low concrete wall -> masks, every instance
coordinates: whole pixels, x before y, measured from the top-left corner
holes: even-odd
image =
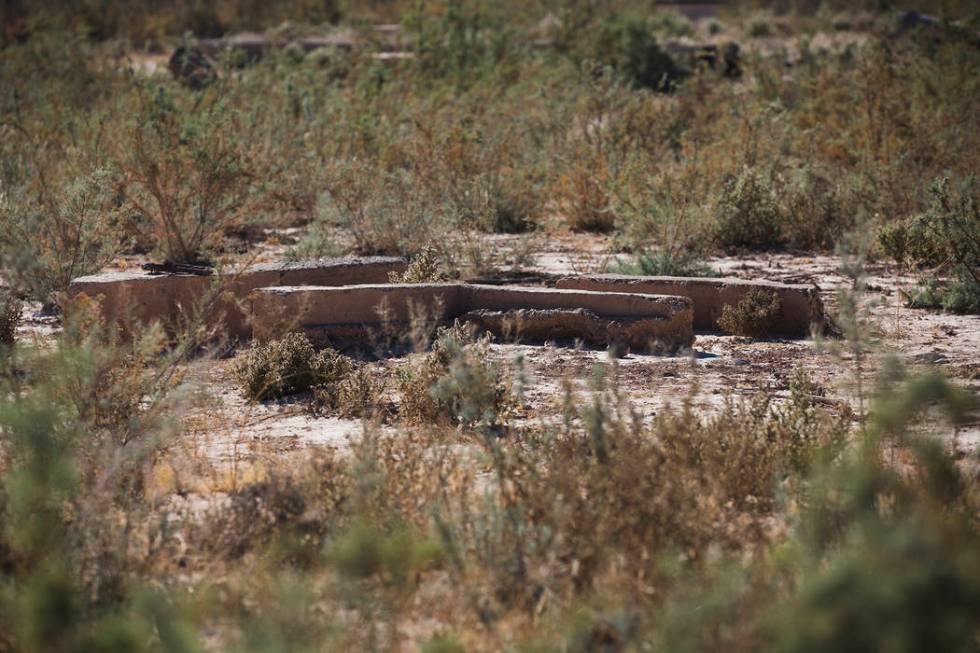
[[[388,324],[407,324],[420,309],[427,310],[429,319],[447,321],[460,316],[494,332],[534,338],[580,338],[593,344],[624,345],[637,349],[675,350],[693,344],[693,313],[690,301],[684,298],[571,290],[490,286],[446,283],[438,284],[361,285],[335,288],[308,286],[261,288],[251,294],[251,312],[254,338],[260,341],[277,338],[291,331],[301,331],[318,340],[362,338]]]
[[[237,272],[210,276],[161,273],[142,271],[105,273],[77,278],[69,285],[66,312],[70,312],[76,299],[84,295],[97,300],[105,322],[127,330],[134,324],[148,324],[159,321],[169,328],[185,317],[202,314],[209,325],[218,330],[220,335],[232,338],[247,338],[251,332],[247,316],[239,306],[254,289],[262,287],[309,284],[324,286],[386,282],[390,272],[403,272],[407,265],[403,259],[389,257],[327,259],[300,262],[256,265]]]
[[[634,276],[610,274],[562,278],[555,283],[558,288],[577,289],[611,293],[638,293],[682,296],[693,301],[694,329],[714,330],[719,328],[717,322],[725,305],[736,305],[749,290],[758,289],[774,292],[782,301],[782,314],[774,329],[775,333],[797,336],[808,336],[812,324],[822,324],[824,316],[818,287],[799,284],[788,284],[760,281],[752,281],[729,278],[698,278],[655,276]]]

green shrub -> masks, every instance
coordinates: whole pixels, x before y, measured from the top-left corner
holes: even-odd
[[[758,169],[747,167],[740,172],[728,178],[722,189],[716,210],[715,241],[726,250],[748,249],[762,250],[776,248],[783,243],[782,218],[770,177]]]
[[[943,248],[935,239],[931,231],[929,222],[925,215],[921,214],[902,220],[898,220],[886,224],[879,228],[877,235],[877,242],[885,254],[899,263],[915,265],[937,265],[942,262]]]
[[[244,393],[251,400],[261,400],[279,398],[319,387],[332,388],[348,378],[355,369],[351,359],[329,348],[318,351],[304,334],[290,333],[283,338],[254,346],[247,351],[234,370]]]
[[[718,324],[722,329],[732,334],[756,338],[766,336],[780,316],[782,309],[782,302],[775,293],[759,289],[753,289],[746,293],[735,306],[728,304],[724,305]]]
[[[689,255],[673,256],[667,252],[642,252],[626,262],[618,262],[612,266],[611,272],[622,274],[641,276],[715,277],[718,272],[707,264]]]
[[[590,57],[611,68],[634,86],[666,91],[672,89],[683,77],[683,73],[668,53],[661,49],[654,35],[656,25],[646,17],[630,13],[615,13],[603,20],[592,37]]]
[[[211,250],[219,246],[227,230],[240,224],[248,206],[255,196],[251,166],[253,162],[245,153],[237,120],[240,116],[237,107],[221,95],[208,95],[201,99],[171,93],[164,87],[151,88],[139,94],[138,111],[131,121],[129,138],[119,145],[118,164],[123,173],[127,200],[132,210],[152,226],[154,240],[163,259],[176,263],[198,263],[206,259]]]
[[[908,304],[916,308],[938,308],[957,313],[980,313],[980,201],[977,196],[979,186],[973,178],[969,178],[956,190],[951,189],[948,177],[933,183],[930,189],[932,202],[927,211],[914,217],[882,228],[878,234],[878,242],[884,251],[899,262],[937,266],[918,288],[905,294]]]
[[[457,322],[453,326],[439,328],[431,351],[399,368],[397,379],[401,400],[400,411],[401,417],[410,423],[442,423],[472,425],[477,424],[494,425],[512,401],[509,388],[504,382],[500,368],[488,359],[490,339],[489,335],[475,340],[467,327]]]
[[[471,0],[438,0],[422,4],[422,9],[406,14],[404,24],[415,37],[416,64],[425,77],[438,79],[447,78],[461,86],[467,86],[484,77],[507,56],[516,52],[516,35],[508,26],[505,14],[484,3]]]
[[[0,290],[0,345],[8,347],[12,346],[15,342],[16,328],[21,316],[23,307],[21,300],[12,293],[6,290]]]
[[[309,238],[315,238],[323,245],[331,245],[338,233],[349,233],[353,240],[353,251],[367,255],[403,255],[418,252],[421,244],[438,240],[448,231],[451,220],[447,205],[436,197],[407,170],[386,171],[364,162],[345,162],[332,167],[328,175],[328,189],[317,210],[318,215],[305,246],[304,254],[311,254]]]
[[[835,245],[843,234],[854,226],[860,212],[851,190],[840,179],[840,175],[813,165],[809,165],[791,172],[779,192],[781,209],[784,215],[783,236],[787,246],[798,249],[832,251]]]
[[[767,38],[773,36],[774,32],[769,20],[762,18],[757,18],[750,22],[747,29],[748,35],[753,38]]]
[[[115,202],[116,178],[110,171],[102,169],[72,180],[62,186],[53,184],[47,193],[35,197],[23,191],[6,198],[0,193],[0,221],[4,226],[0,241],[4,268],[14,286],[27,290],[37,299],[49,305],[55,301],[57,292],[65,290],[72,279],[96,272],[114,259],[122,244],[120,211]]]

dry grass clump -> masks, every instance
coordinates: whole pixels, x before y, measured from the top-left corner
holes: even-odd
[[[227,560],[238,559],[250,551],[261,549],[278,537],[281,544],[290,548],[293,555],[310,554],[314,556],[329,532],[331,522],[349,511],[353,480],[350,468],[329,451],[318,451],[291,470],[273,468],[264,480],[245,485],[216,500],[200,524],[192,525],[190,536],[195,545],[207,552]]]
[[[727,304],[723,307],[721,315],[718,320],[718,325],[724,330],[736,335],[757,338],[768,335],[772,327],[778,319],[782,310],[782,304],[777,294],[759,289],[753,289],[746,293],[744,297],[734,306]]]
[[[282,338],[254,346],[245,352],[242,359],[236,366],[235,373],[246,397],[253,400],[274,399],[321,387],[325,397],[330,396],[339,385],[350,377],[354,370],[354,364],[351,359],[330,348],[317,350],[306,335],[299,333],[291,333]]]
[[[610,175],[606,161],[599,156],[576,160],[568,171],[558,181],[558,192],[565,220],[572,230],[603,233],[612,231],[616,224],[616,215],[611,204],[609,193]]]
[[[426,246],[411,260],[405,271],[401,273],[393,272],[389,274],[389,282],[394,283],[432,283],[448,280],[449,276],[444,270],[435,248],[431,246]]]
[[[387,387],[386,379],[382,376],[375,374],[364,365],[355,368],[337,383],[317,385],[314,389],[314,409],[318,411],[338,413],[342,417],[352,418],[383,417],[388,410],[384,397]]]

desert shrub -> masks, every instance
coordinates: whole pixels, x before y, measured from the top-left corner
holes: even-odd
[[[65,290],[72,279],[98,271],[114,259],[122,243],[120,212],[114,198],[115,176],[107,170],[99,170],[32,198],[25,190],[8,197],[0,197],[0,220],[6,226],[0,240],[5,270],[14,285],[27,291],[47,305],[55,301],[55,293]]]
[[[389,532],[383,532],[363,520],[355,520],[346,530],[338,535],[328,546],[327,557],[331,564],[344,576],[361,579],[375,577],[383,583],[392,585],[399,590],[413,589],[420,572],[445,556],[437,540],[418,536],[402,528]]]
[[[738,173],[729,177],[721,190],[716,209],[717,222],[714,235],[717,243],[722,247],[729,250],[744,248],[751,249],[771,249],[783,243],[782,218],[770,177],[757,168],[746,167]]]
[[[386,410],[384,394],[386,390],[385,378],[372,374],[367,367],[362,366],[354,369],[337,383],[317,385],[314,389],[314,401],[316,411],[335,412],[343,417],[350,418],[383,417]]]
[[[761,18],[756,18],[749,22],[747,29],[748,35],[753,38],[766,38],[774,35],[774,31],[771,24],[771,19]]]
[[[245,209],[254,198],[250,160],[243,151],[236,108],[219,95],[208,95],[202,102],[171,93],[164,87],[149,87],[139,94],[139,105],[118,155],[118,164],[123,174],[127,201],[131,208],[151,224],[159,252],[168,262],[193,263],[205,260],[209,252],[219,245],[226,230],[240,222]]]
[[[573,160],[570,169],[561,176],[558,182],[557,193],[565,221],[573,231],[581,231],[603,233],[611,231],[616,226],[616,217],[609,192],[612,177],[607,160],[602,152],[582,150]]]
[[[299,333],[291,333],[282,338],[254,346],[247,351],[236,367],[235,372],[245,395],[252,400],[261,400],[279,398],[322,386],[330,390],[349,377],[354,369],[353,360],[328,347],[318,351],[306,335]]]
[[[331,233],[346,232],[353,238],[353,251],[362,254],[402,255],[418,251],[421,243],[434,241],[448,228],[450,222],[444,205],[435,201],[426,188],[417,183],[407,171],[384,172],[361,163],[339,164],[330,174],[327,193],[318,209],[318,219],[314,226],[314,236],[319,235],[323,243],[331,243]]]
[[[649,19],[638,14],[626,13],[614,13],[602,21],[589,41],[587,58],[594,59],[611,68],[635,86],[665,91],[670,89],[683,77],[682,72],[667,52],[662,50],[654,35],[655,25]]]
[[[452,327],[443,327],[438,330],[431,351],[399,368],[397,372],[397,383],[401,400],[399,412],[401,418],[411,423],[444,423],[469,425],[478,424],[494,425],[509,407],[512,399],[508,385],[504,382],[500,368],[488,358],[490,339],[488,335],[475,340],[467,327],[457,322]]]
[[[162,625],[168,639],[184,626],[166,596],[153,594],[135,576],[140,562],[129,545],[134,538],[162,536],[158,524],[141,510],[145,489],[143,475],[170,439],[159,418],[173,384],[174,359],[163,355],[147,361],[137,390],[142,400],[137,413],[123,421],[103,419],[102,408],[93,407],[93,398],[102,397],[108,367],[129,364],[134,350],[107,343],[102,334],[79,324],[69,324],[64,334],[43,351],[26,348],[18,354],[19,371],[3,370],[0,375],[3,390],[0,402],[0,447],[4,461],[0,513],[0,551],[11,554],[4,559],[5,587],[0,622],[6,641],[19,650],[87,650],[116,646],[140,651],[156,624]],[[141,525],[121,524],[140,515]],[[120,382],[133,385],[131,377]]]
[[[482,172],[449,186],[449,199],[456,211],[455,221],[466,227],[489,233],[521,233],[530,229],[539,210],[540,200],[532,180],[527,177],[499,171]]]
[[[778,319],[782,310],[782,302],[775,293],[759,289],[753,289],[746,293],[735,306],[727,304],[723,307],[721,315],[718,320],[718,325],[724,330],[737,335],[752,337],[762,337],[767,335]]]
[[[393,272],[389,274],[389,282],[394,283],[430,283],[444,281],[451,277],[444,270],[435,248],[431,246],[426,246],[410,261],[405,271],[401,273]]]
[[[928,221],[924,215],[920,214],[912,217],[887,223],[879,228],[876,235],[877,243],[885,254],[900,263],[919,265],[938,265],[942,260],[943,253],[931,235]]]
[[[294,540],[290,553],[294,562],[309,562],[309,558],[316,558],[335,521],[347,514],[354,491],[349,467],[340,462],[330,451],[317,451],[301,464],[290,470],[272,469],[265,479],[238,488],[211,507],[201,523],[195,525],[190,534],[195,544],[226,559],[238,559],[250,551],[261,550],[274,541],[286,547]]]
[[[780,210],[784,215],[783,235],[786,245],[793,248],[831,251],[843,233],[855,226],[860,210],[850,192],[841,181],[833,180],[837,176],[813,166],[806,166],[788,174],[788,178],[779,192]]]
[[[956,313],[980,313],[980,202],[977,198],[977,184],[971,177],[957,190],[951,189],[948,177],[933,183],[930,189],[932,203],[926,212],[896,224],[887,226],[879,232],[879,243],[886,252],[897,260],[923,265],[931,264],[938,266],[919,287],[906,295],[910,306],[920,308],[939,308]]]
[[[660,251],[654,253],[642,252],[626,261],[619,261],[611,267],[611,272],[622,274],[642,276],[717,277],[717,272],[706,263],[698,260],[691,255],[672,256],[669,252]]]
[[[487,74],[507,56],[515,53],[516,36],[508,26],[505,15],[483,3],[466,0],[460,1],[438,0],[421,4],[421,9],[407,14],[404,20],[407,29],[414,34],[416,41],[416,65],[427,78],[446,78],[462,86],[472,84]]]
[[[653,246],[672,259],[695,257],[705,250],[704,233],[712,217],[704,199],[707,188],[703,175],[691,165],[663,168],[655,154],[642,150],[628,155],[614,186],[614,209],[618,218],[617,237],[627,249],[642,251]]]
[[[16,328],[21,316],[23,308],[23,303],[16,295],[8,290],[0,290],[0,345],[8,347],[14,345],[16,334]]]

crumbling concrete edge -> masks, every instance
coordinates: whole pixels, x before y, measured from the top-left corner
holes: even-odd
[[[250,295],[253,336],[257,341],[267,341],[292,331],[300,331],[321,342],[366,338],[387,328],[400,328],[419,318],[420,306],[429,313],[421,318],[443,323],[462,318],[499,335],[537,340],[579,339],[593,345],[604,345],[651,351],[675,351],[693,346],[693,311],[690,300],[681,297],[626,293],[610,293],[563,289],[492,286],[457,283],[397,284],[326,287],[307,286],[259,288]]]
[[[240,308],[251,292],[260,287],[313,284],[322,286],[388,282],[389,274],[404,272],[408,264],[403,259],[391,257],[349,257],[257,265],[213,275],[155,273],[142,270],[104,273],[77,278],[69,285],[65,307],[66,315],[70,316],[79,299],[85,296],[98,302],[98,308],[106,325],[115,325],[126,333],[135,326],[161,322],[166,328],[200,313],[206,324],[222,336],[239,339],[251,337],[251,329],[246,312]]]
[[[819,287],[800,284],[791,284],[730,278],[707,278],[603,274],[559,278],[556,283],[557,288],[586,290],[619,293],[641,293],[682,296],[692,300],[694,313],[694,328],[698,330],[719,330],[718,321],[726,305],[736,305],[750,290],[763,290],[775,293],[782,302],[782,313],[773,328],[773,333],[798,337],[807,337],[814,327],[822,328],[825,318]]]

